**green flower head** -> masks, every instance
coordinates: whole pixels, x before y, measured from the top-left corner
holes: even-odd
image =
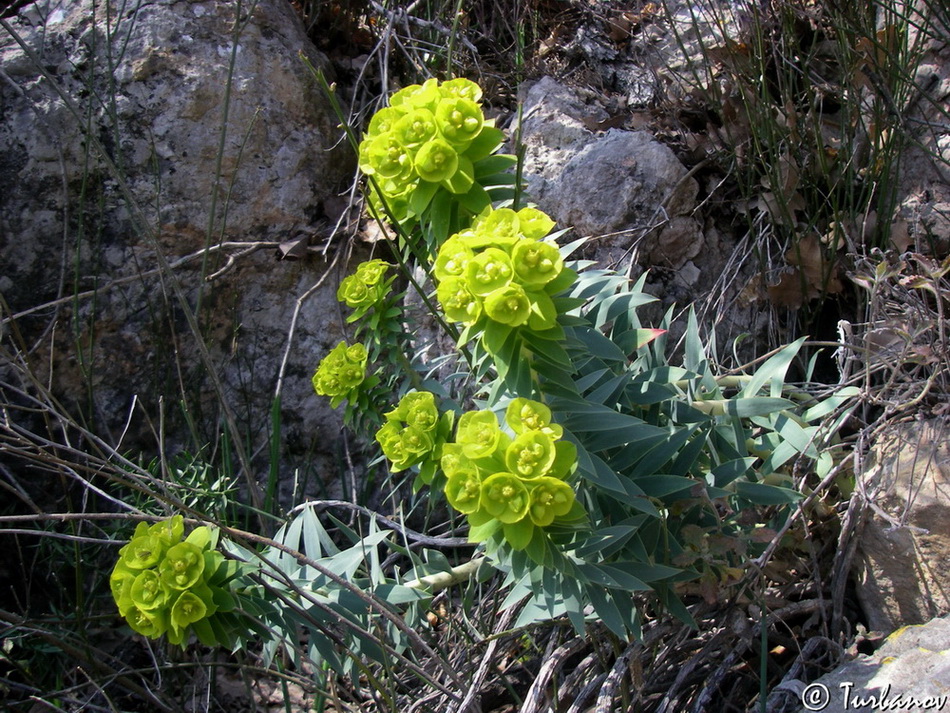
[[[359,277],[360,281],[369,286],[375,285],[381,282],[387,271],[390,267],[390,264],[380,259],[372,259],[374,260],[364,261],[358,265],[356,270],[355,275]]]
[[[463,454],[462,446],[456,443],[445,443],[442,448],[440,463],[442,469],[446,476],[450,477],[459,471],[475,469],[475,465],[470,458]]]
[[[441,86],[443,96],[448,97],[456,97],[478,103],[482,96],[482,91],[478,84],[468,79],[462,78],[457,78],[444,82]]]
[[[375,437],[386,456],[392,463],[392,470],[397,472],[418,464],[427,458],[432,452],[435,445],[431,434],[412,425],[402,426],[397,421],[389,420],[377,432]]]
[[[184,532],[184,521],[182,515],[176,515],[172,517],[155,523],[148,528],[149,534],[158,536],[169,546],[176,543],[182,539]]]
[[[452,177],[458,169],[459,163],[459,156],[453,147],[443,139],[436,138],[427,142],[420,147],[414,158],[414,167],[416,172],[423,180],[436,183],[444,181]]]
[[[473,294],[484,296],[508,285],[512,280],[514,273],[509,256],[499,248],[489,247],[469,260],[466,267],[466,281],[469,289]]]
[[[519,230],[524,237],[531,239],[540,239],[547,235],[554,227],[555,223],[548,215],[536,208],[528,207],[518,210],[517,215],[519,223]]]
[[[432,112],[427,109],[415,109],[401,117],[393,126],[392,133],[401,144],[411,150],[417,148],[428,141],[436,137],[438,133],[436,119]]]
[[[403,427],[397,421],[386,421],[377,431],[375,435],[375,439],[379,444],[385,456],[394,464],[393,468],[400,469],[396,465],[407,461],[408,457],[402,442],[401,438]]]
[[[402,180],[386,179],[377,176],[375,180],[367,186],[369,204],[372,209],[371,214],[388,217],[398,222],[405,222],[412,214],[409,204],[409,200],[414,190],[418,187],[419,179],[414,175],[410,178]]]
[[[507,242],[514,241],[520,234],[520,220],[517,212],[509,208],[500,208],[484,214],[476,223],[473,228],[479,236],[489,237]]]
[[[502,432],[494,413],[487,411],[473,411],[463,414],[459,420],[456,435],[456,443],[462,446],[462,453],[469,458],[476,459],[491,456],[502,443]]]
[[[481,505],[484,510],[503,523],[512,523],[520,521],[528,513],[529,499],[529,493],[524,483],[515,475],[505,472],[491,474],[481,485]]]
[[[110,576],[109,582],[111,592],[120,614],[125,616],[127,611],[133,606],[131,591],[132,586],[140,570],[130,570],[120,557]]]
[[[441,135],[450,143],[461,150],[468,146],[481,131],[484,124],[484,118],[481,108],[473,101],[461,98],[445,98],[438,104],[435,115]]]
[[[146,528],[145,533],[137,536],[119,550],[122,561],[129,569],[140,570],[152,567],[159,562],[167,546],[167,542],[158,534],[151,534]]]
[[[552,415],[550,408],[540,402],[518,397],[511,401],[506,410],[506,422],[516,435],[534,431],[542,431],[555,439],[560,438],[563,433],[562,427],[551,423]]]
[[[542,477],[531,482],[529,512],[531,520],[538,526],[543,527],[551,524],[556,517],[567,515],[572,508],[575,498],[575,494],[571,487],[562,481],[554,478]]]
[[[481,492],[481,481],[476,470],[472,469],[463,469],[455,472],[449,477],[445,487],[446,498],[452,507],[464,514],[469,514],[478,510],[480,506]]]
[[[549,471],[555,460],[556,452],[554,441],[550,436],[540,431],[528,431],[516,437],[506,450],[505,461],[509,470],[522,478],[531,479],[544,475]]]
[[[205,566],[204,554],[200,548],[189,542],[182,542],[169,549],[159,566],[161,581],[165,586],[175,590],[185,590],[197,583],[203,574]]]
[[[381,301],[386,292],[385,284],[379,283],[369,285],[361,279],[360,274],[352,274],[342,280],[337,293],[337,299],[354,309],[371,307]]]
[[[528,319],[531,309],[531,303],[523,288],[516,284],[511,284],[486,295],[484,302],[484,312],[494,321],[514,327],[524,324]]]
[[[460,236],[453,236],[443,243],[439,250],[434,267],[435,278],[440,281],[453,277],[463,277],[468,263],[474,256],[474,252]]]
[[[155,640],[167,631],[167,618],[166,613],[162,610],[148,611],[144,611],[132,605],[128,610],[125,615],[126,620],[132,629],[138,633]]]
[[[525,239],[517,242],[514,246],[512,253],[512,261],[514,269],[521,284],[532,287],[540,287],[551,281],[559,275],[563,269],[564,262],[557,247],[550,243],[533,240]]]
[[[393,107],[384,107],[376,112],[371,119],[366,134],[368,136],[377,136],[391,131],[395,124],[404,113],[398,109]]]
[[[422,431],[427,432],[434,430],[439,420],[439,412],[435,402],[434,394],[424,391],[407,393],[400,401],[396,409],[386,415],[387,419],[404,421],[409,425],[417,428]]]
[[[174,631],[182,632],[190,625],[204,618],[208,613],[208,608],[203,600],[195,594],[186,590],[177,599],[171,609],[170,616],[171,625]]]
[[[427,79],[422,85],[410,85],[394,93],[390,98],[390,105],[407,111],[412,109],[423,108],[433,109],[442,96],[437,79]]]
[[[438,285],[436,293],[448,321],[470,324],[475,322],[482,313],[482,305],[480,301],[468,288],[468,284],[464,279],[455,277],[447,277]]]
[[[364,365],[369,356],[365,346],[361,343],[355,343],[355,344],[348,346],[345,351],[346,360],[351,364],[356,365]]]
[[[339,399],[345,396],[358,386],[365,378],[366,364],[368,356],[365,346],[359,343],[349,346],[342,342],[331,350],[321,362],[313,378],[312,383],[317,394]]]
[[[361,142],[359,153],[360,170],[369,175],[376,175],[385,179],[406,179],[411,176],[413,168],[411,155],[408,147],[400,141],[393,131],[368,138]]]
[[[153,568],[141,572],[133,581],[129,592],[132,602],[139,610],[146,611],[156,609],[165,603],[166,596],[158,573]]]
[[[422,461],[433,450],[434,444],[431,435],[423,430],[412,425],[407,425],[402,431],[400,438],[403,450],[411,460],[411,464],[415,464]]]

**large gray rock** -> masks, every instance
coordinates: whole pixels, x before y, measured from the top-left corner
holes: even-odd
[[[764,289],[758,290],[753,261],[735,259],[736,241],[694,217],[699,186],[672,150],[645,132],[601,128],[612,122],[601,96],[584,88],[570,87],[547,76],[526,88],[520,137],[526,146],[524,172],[529,197],[565,227],[572,227],[579,235],[592,237],[584,256],[636,277],[648,269],[646,291],[657,296],[659,302],[643,310],[641,317],[656,324],[670,306],[694,304],[701,310],[700,323],[717,327],[723,344],[741,334],[765,335],[769,316],[762,306]],[[754,338],[745,343],[746,349],[758,342]]]
[[[950,250],[950,127],[945,120],[947,109],[950,104],[950,45],[937,38],[946,36],[950,28],[943,28],[923,42],[920,62],[916,69],[914,80],[917,93],[911,107],[912,117],[905,123],[913,128],[913,134],[908,134],[904,157],[900,160],[896,199],[899,203],[899,219],[892,224],[890,238],[895,248],[901,251],[910,249],[942,256]]]
[[[917,422],[884,434],[874,446],[872,457],[874,464],[863,477],[863,487],[871,502],[871,511],[859,541],[855,569],[858,597],[865,611],[870,629],[888,633],[903,625],[920,624],[936,616],[950,613],[950,570],[946,567],[950,557],[950,444],[947,421],[938,420]]]
[[[325,206],[353,165],[346,151],[331,150],[340,134],[327,102],[300,56],[325,67],[287,0],[247,3],[159,0],[115,4],[46,0],[31,5],[10,21],[16,37],[0,29],[0,293],[15,315],[57,299],[62,302],[16,319],[30,352],[22,356],[65,404],[115,435],[128,425],[122,447],[131,450],[153,446],[160,395],[169,428],[180,419],[183,400],[203,439],[214,442],[220,432],[220,411],[207,374],[215,371],[251,451],[265,444],[270,408],[297,301],[327,270],[323,257],[277,261],[276,242],[315,234]],[[302,453],[336,441],[340,423],[313,393],[308,381],[324,351],[339,339],[332,278],[304,303],[289,351],[283,393],[285,448]],[[167,274],[160,277],[156,251],[161,249],[192,308],[200,302],[198,318],[213,364],[203,365]],[[188,442],[184,432],[168,431],[169,448]],[[207,260],[183,258],[224,242]],[[233,265],[212,281],[204,279],[227,265],[228,255],[237,255]],[[102,146],[115,170],[97,152]],[[131,410],[134,397],[144,409]]]
[[[647,133],[614,129],[596,133],[590,129],[607,115],[592,94],[566,87],[546,77],[528,90],[521,125],[521,138],[526,147],[524,172],[530,196],[562,225],[570,226],[581,235],[597,237],[599,246],[618,247],[617,257],[625,250],[635,247],[642,251],[647,263],[680,268],[700,252],[703,242],[700,225],[689,215],[695,204],[697,185],[672,151]]]

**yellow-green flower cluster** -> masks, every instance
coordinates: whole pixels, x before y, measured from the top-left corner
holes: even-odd
[[[431,483],[444,443],[451,435],[453,416],[452,411],[440,415],[433,393],[425,391],[406,393],[395,409],[385,414],[386,422],[377,432],[375,437],[392,466],[394,472],[420,465],[421,483]]]
[[[504,208],[483,213],[470,229],[453,235],[441,246],[435,262],[434,273],[438,282],[437,295],[447,318],[451,321],[471,325],[483,318],[511,327],[526,325],[531,330],[540,331],[556,326],[557,311],[551,297],[566,287],[561,276],[574,275],[569,271],[565,272],[564,262],[555,243],[542,240],[554,226],[554,221],[537,208],[525,208],[518,211]]]
[[[340,342],[321,361],[312,379],[312,383],[317,394],[331,397],[331,407],[335,408],[352,394],[365,380],[368,355],[365,345],[358,343],[349,346],[344,342]]]
[[[523,549],[531,541],[536,527],[543,528],[572,511],[575,499],[574,490],[563,480],[576,468],[577,452],[574,444],[560,440],[564,429],[551,422],[551,410],[541,402],[516,397],[506,409],[506,422],[514,435],[504,432],[492,411],[474,411],[463,414],[458,421],[454,443],[443,446],[441,466],[447,478],[445,489],[447,499],[454,508],[467,515],[473,528],[495,520],[500,523],[506,539],[516,549]]]
[[[482,93],[480,87],[470,80],[459,78],[440,83],[432,78],[421,85],[411,85],[393,94],[390,99],[390,106],[379,110],[372,118],[359,148],[359,164],[362,171],[375,179],[375,184],[401,220],[405,215],[410,194],[423,183],[436,184],[455,194],[464,194],[472,187],[474,179],[473,162],[490,154],[503,141],[503,135],[486,120],[479,103]]]
[[[355,272],[342,280],[337,292],[337,299],[356,311],[347,321],[353,321],[363,315],[368,310],[382,301],[387,294],[394,278],[384,279],[390,265],[383,260],[376,259],[360,263]]]
[[[230,595],[211,581],[224,561],[223,555],[214,549],[214,536],[209,527],[198,527],[183,540],[183,518],[179,515],[152,525],[139,523],[130,542],[119,550],[120,557],[110,576],[110,587],[119,612],[136,632],[153,639],[165,635],[172,644],[183,644],[193,629],[203,641],[214,641],[215,637],[207,620],[220,609],[229,608]]]

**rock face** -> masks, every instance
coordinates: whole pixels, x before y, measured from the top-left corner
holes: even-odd
[[[700,252],[703,242],[699,224],[688,216],[695,204],[697,185],[671,150],[645,132],[612,129],[597,133],[590,130],[607,116],[590,95],[559,85],[551,78],[544,78],[528,90],[521,130],[526,148],[525,173],[530,196],[563,225],[572,226],[579,235],[605,237],[611,244],[628,246],[639,239],[644,243],[640,248],[651,263],[665,262],[678,269]]]
[[[950,558],[950,451],[948,425],[945,421],[921,421],[889,434],[876,444],[874,454],[876,465],[866,474],[864,486],[873,505],[859,543],[856,564],[857,594],[867,616],[870,629],[888,633],[902,625],[923,623],[935,616],[950,613],[950,572],[946,566]]]
[[[673,152],[646,132],[603,128],[611,119],[596,93],[563,85],[547,76],[526,89],[521,125],[521,138],[526,146],[524,173],[529,197],[563,226],[572,226],[578,235],[593,237],[585,255],[636,277],[644,270],[650,270],[645,290],[659,297],[658,304],[641,312],[646,320],[657,323],[669,306],[695,303],[711,312],[703,323],[719,325],[727,339],[742,333],[761,334],[767,318],[759,303],[746,298],[744,291],[752,281],[754,265],[734,267],[731,256],[736,246],[711,226],[702,225],[693,215],[699,186]]]
[[[300,56],[324,66],[287,0],[243,4],[208,1],[134,1],[117,8],[86,0],[82,2],[37,2],[9,20],[16,37],[0,30],[0,220],[0,292],[13,314],[26,341],[23,355],[63,402],[115,435],[129,421],[123,446],[133,450],[155,442],[153,428],[132,405],[134,397],[154,417],[162,393],[169,424],[185,409],[202,435],[170,441],[213,442],[221,430],[209,373],[215,372],[252,448],[261,446],[297,301],[327,270],[322,257],[277,261],[276,243],[310,233],[353,164],[347,154],[330,150],[339,137],[328,104]],[[304,302],[289,352],[283,394],[285,446],[303,453],[317,440],[332,444],[340,424],[313,394],[308,380],[321,356],[342,335],[333,332],[335,278]],[[203,364],[171,281],[175,279],[197,319],[212,362]],[[173,274],[161,274],[157,250],[174,266]],[[206,260],[199,253],[207,246],[216,246]]]
[[[916,86],[920,88],[919,100],[914,105],[913,124],[921,127],[914,135],[901,162],[897,193],[902,220],[896,221],[892,229],[891,240],[898,250],[912,249],[944,255],[950,248],[950,127],[936,117],[945,116],[950,99],[950,46],[935,37],[923,42],[922,57],[914,78]],[[950,30],[944,29],[942,37]]]
[[[933,619],[925,625],[905,627],[893,633],[873,656],[863,655],[810,683],[797,680],[784,681],[768,696],[769,711],[825,711],[829,713],[843,713],[849,711],[902,710],[944,710],[950,703],[950,619]]]

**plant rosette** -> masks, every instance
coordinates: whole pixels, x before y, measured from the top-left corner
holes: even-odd
[[[451,434],[455,414],[451,411],[440,414],[433,393],[426,391],[414,391],[405,394],[393,410],[385,414],[385,423],[377,430],[375,438],[391,465],[391,471],[396,472],[417,466],[419,471],[416,488],[432,482],[440,459],[443,446]]]
[[[398,223],[408,223],[424,214],[440,193],[447,193],[472,213],[477,213],[492,202],[478,178],[497,173],[515,163],[513,156],[493,163],[486,162],[504,141],[504,134],[486,118],[479,103],[482,95],[480,87],[470,80],[460,78],[440,83],[435,79],[406,87],[390,96],[390,106],[381,109],[372,117],[359,147],[359,167],[370,179],[369,202],[377,211],[388,214]]]
[[[515,550],[525,549],[537,533],[562,518],[576,519],[580,514],[574,491],[565,480],[577,469],[577,450],[572,443],[560,440],[564,430],[551,422],[551,410],[542,403],[523,398],[511,400],[506,410],[505,420],[514,437],[503,430],[495,414],[488,410],[466,412],[459,418],[454,442],[443,447],[440,465],[447,478],[444,491],[450,506],[469,517],[471,541],[483,541],[497,533]]]
[[[354,401],[354,396],[361,386],[366,387],[366,369],[368,358],[366,347],[360,343],[349,345],[341,341],[321,361],[312,380],[313,387],[318,395],[327,396],[331,398],[331,407],[335,408],[345,400]]]
[[[510,208],[488,209],[481,214],[470,229],[451,236],[440,248],[435,260],[433,273],[437,283],[436,294],[447,320],[465,325],[469,335],[480,334],[487,351],[494,351],[514,328],[542,333],[557,327],[558,311],[553,298],[571,286],[577,274],[566,266],[556,243],[547,237],[555,222],[539,209],[529,207],[516,211]]]
[[[388,295],[395,277],[385,278],[390,265],[383,260],[376,259],[360,263],[354,273],[344,278],[341,282],[337,292],[337,299],[355,311],[347,318],[347,322],[352,322],[363,317],[369,310],[381,304]]]
[[[165,635],[171,644],[184,645],[193,632],[206,646],[234,640],[234,626],[230,631],[214,618],[217,613],[229,612],[236,607],[228,584],[240,570],[236,563],[226,561],[223,555],[216,551],[217,531],[205,526],[196,528],[184,539],[183,516],[178,515],[155,524],[139,523],[130,542],[120,549],[118,560],[110,576],[110,588],[120,614],[134,631],[153,640]]]

